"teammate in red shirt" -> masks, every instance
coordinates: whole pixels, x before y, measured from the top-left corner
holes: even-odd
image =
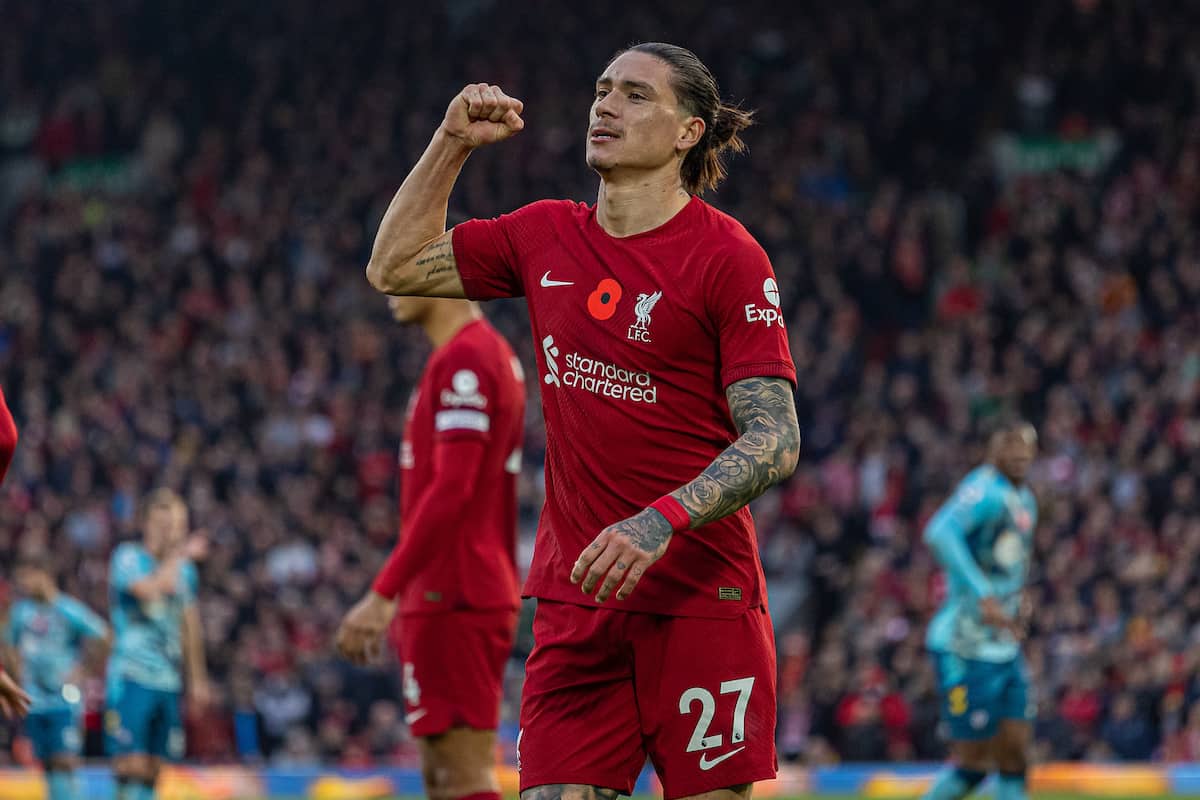
[[[401,538],[367,594],[347,615],[338,632],[338,648],[356,664],[372,658],[395,612],[407,721],[421,745],[427,793],[432,798],[499,798],[494,756],[504,667],[512,648],[519,598],[516,563],[516,478],[520,469],[524,408],[524,385],[520,365],[505,340],[482,316],[476,304],[452,299],[393,297],[389,304],[397,322],[421,324],[435,349],[409,401],[401,454]]]
[[[755,781],[775,776],[775,651],[749,502],[795,469],[800,442],[793,401],[794,365],[789,354],[778,285],[765,252],[738,222],[698,199],[723,178],[722,151],[742,148],[739,131],[750,123],[750,114],[722,104],[714,77],[692,52],[667,44],[642,44],[620,53],[597,80],[587,139],[587,162],[602,178],[596,205],[544,200],[492,220],[473,220],[444,232],[448,196],[468,154],[476,147],[505,139],[523,129],[523,104],[492,85],[469,85],[452,101],[434,138],[393,199],[378,232],[367,274],[374,287],[387,293],[482,298],[526,296],[536,343],[547,435],[546,499],[526,593],[539,599],[522,703],[519,766],[524,800],[603,798],[631,792],[648,755],[661,776],[666,797],[748,798]]]
[[[18,434],[14,419],[6,403],[2,388],[0,388],[0,485],[2,485],[14,455],[18,439]],[[9,717],[24,716],[30,707],[31,699],[12,678],[0,664],[0,714]]]

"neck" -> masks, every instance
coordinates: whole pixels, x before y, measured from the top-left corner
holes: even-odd
[[[602,176],[597,202],[597,221],[609,235],[620,238],[633,235],[657,228],[672,218],[687,205],[691,197],[682,187],[677,163],[673,162],[664,169],[647,174],[643,173],[621,178],[614,175]]]
[[[481,313],[476,303],[457,300],[448,300],[440,304],[436,311],[428,315],[421,325],[432,346],[436,350],[451,340],[463,327],[481,317]]]
[[[1020,488],[1020,483],[1002,469],[993,461],[989,463],[995,471],[1015,488]]]
[[[52,586],[43,588],[34,596],[40,603],[49,603],[54,601],[58,595],[58,591],[57,587]]]

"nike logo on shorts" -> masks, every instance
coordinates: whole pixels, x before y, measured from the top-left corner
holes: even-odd
[[[699,764],[701,770],[706,771],[710,770],[721,763],[744,750],[745,745],[715,758],[709,760],[706,753],[700,755]]]
[[[406,724],[410,725],[426,716],[428,712],[427,709],[419,709],[415,711],[407,713],[404,718]]]
[[[575,282],[551,280],[550,277],[550,272],[548,269],[541,279],[540,285],[545,288],[574,285]]]

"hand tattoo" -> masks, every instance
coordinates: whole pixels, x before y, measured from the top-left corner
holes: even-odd
[[[791,475],[798,461],[800,438],[791,384],[782,378],[749,378],[730,385],[726,393],[731,415],[741,436],[716,458],[702,474],[674,494],[690,515],[693,528],[722,518],[736,511],[765,492],[767,488]]]
[[[656,553],[665,548],[673,532],[670,524],[661,513],[653,509],[645,509],[636,515],[612,525],[610,529],[615,533],[627,536],[632,544],[645,552]]]

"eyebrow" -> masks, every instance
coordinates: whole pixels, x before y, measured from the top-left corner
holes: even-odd
[[[627,91],[632,90],[636,90],[653,95],[657,94],[655,88],[650,84],[645,82],[633,80],[623,80],[618,83],[622,89]],[[597,80],[597,86],[610,86],[614,85],[614,81],[610,77],[603,76]]]

